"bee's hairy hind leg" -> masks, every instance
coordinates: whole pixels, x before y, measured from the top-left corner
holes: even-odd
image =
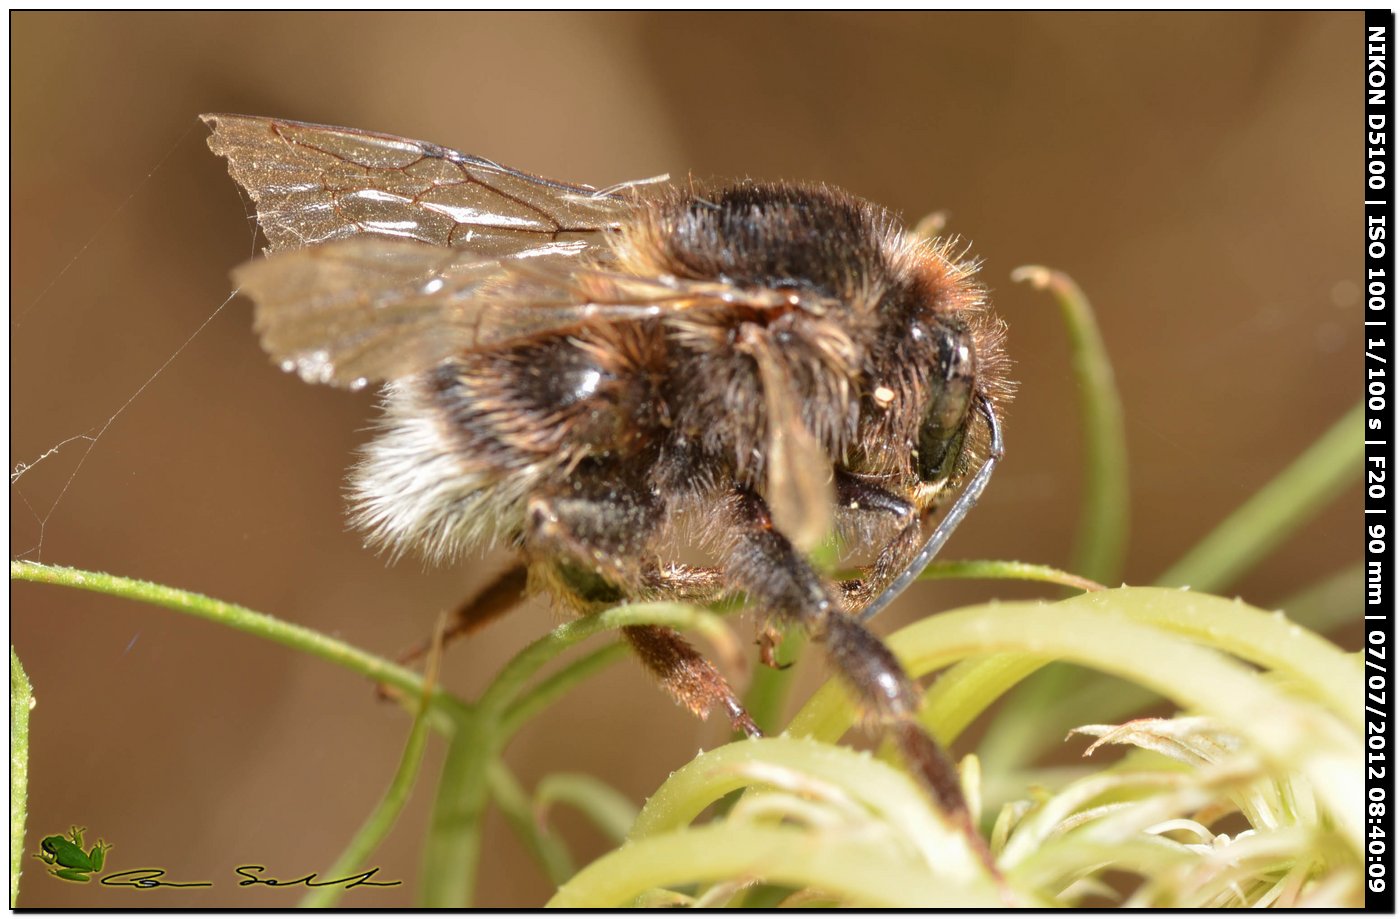
[[[528,513],[525,545],[536,561],[534,572],[538,581],[565,605],[585,615],[628,600],[655,599],[702,603],[717,599],[725,590],[719,569],[657,564],[648,542],[661,515],[644,485],[636,482],[632,489],[619,487],[626,479],[614,474],[560,496],[535,496]],[[713,708],[724,710],[735,730],[754,737],[762,735],[719,670],[674,630],[657,626],[635,626],[621,630],[644,665],[678,703],[702,718]]]
[[[666,563],[646,572],[644,582],[646,593],[658,599],[679,601],[704,605],[719,601],[728,591],[721,568],[715,567],[701,567],[672,563]]]
[[[955,765],[947,753],[928,735],[917,718],[923,694],[886,645],[858,619],[844,613],[839,597],[774,525],[766,505],[758,494],[743,489],[736,491],[731,502],[735,538],[726,563],[737,586],[745,590],[756,610],[803,625],[824,646],[829,660],[850,687],[866,716],[889,734],[915,778],[921,782],[937,804],[963,832],[995,877],[1000,877],[990,852],[974,826]]]
[[[754,738],[763,735],[725,679],[711,663],[674,630],[659,626],[630,626],[621,630],[646,668],[655,675],[667,692],[679,703],[703,719],[713,707],[725,711],[734,730]]]
[[[442,638],[444,646],[481,628],[513,609],[525,599],[527,587],[527,567],[521,563],[516,563],[498,576],[457,608]],[[426,655],[432,644],[432,638],[428,638],[398,656],[396,662],[406,666],[415,663]]]
[[[499,575],[458,607],[441,638],[443,649],[452,641],[472,633],[510,611],[525,600],[527,589],[527,567],[522,563],[516,563]],[[413,666],[426,657],[435,640],[435,636],[429,636],[396,657],[395,662],[403,666]],[[396,696],[382,683],[376,686],[376,693],[381,700],[388,701]]]

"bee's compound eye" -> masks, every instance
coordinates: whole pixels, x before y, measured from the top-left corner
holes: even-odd
[[[950,326],[935,330],[938,347],[937,365],[930,372],[931,388],[928,404],[918,434],[918,474],[921,480],[931,483],[945,479],[955,471],[974,398],[976,378],[976,358],[970,333]]]

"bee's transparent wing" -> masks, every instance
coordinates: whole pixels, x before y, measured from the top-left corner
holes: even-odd
[[[765,308],[791,304],[791,294],[763,290],[738,292],[726,283],[626,275],[580,260],[585,242],[547,242],[502,259],[483,260],[474,253],[406,240],[353,237],[253,259],[234,271],[234,282],[255,304],[255,326],[265,350],[288,370],[294,370],[306,381],[354,388],[418,373],[457,353],[496,345],[502,341],[597,320],[623,321],[662,318],[688,310],[726,310],[739,295],[749,307]]]
[[[450,356],[510,339],[598,319],[645,319],[704,300],[708,287],[622,275],[578,263],[583,243],[545,243],[506,259],[482,260],[475,253],[401,240],[354,237],[253,259],[234,271],[235,284],[255,302],[255,326],[265,350],[288,370],[294,370],[306,381],[354,388],[419,372]]]
[[[766,440],[766,499],[775,527],[803,552],[810,551],[823,541],[831,531],[835,498],[831,461],[820,444],[803,423],[801,402],[773,343],[766,333],[751,324],[738,342],[738,347],[755,358],[763,391],[767,425]]]
[[[216,154],[227,157],[231,174],[256,203],[258,222],[270,244],[271,253],[364,234],[414,240],[439,246],[469,248],[481,258],[502,257],[549,242],[579,241],[600,247],[604,230],[616,226],[629,209],[627,198],[611,191],[554,182],[433,144],[383,134],[255,116],[212,114],[201,116],[214,130],[207,143]]]

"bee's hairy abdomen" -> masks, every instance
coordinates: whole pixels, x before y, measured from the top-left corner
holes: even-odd
[[[366,447],[350,481],[354,523],[368,532],[368,542],[397,556],[413,548],[432,561],[447,561],[476,544],[515,543],[520,537],[528,497],[550,484],[565,481],[580,462],[595,456],[635,465],[657,440],[657,427],[664,423],[665,404],[655,384],[665,347],[658,328],[632,323],[580,327],[572,332],[533,337],[485,351],[468,353],[386,387],[379,435]]]

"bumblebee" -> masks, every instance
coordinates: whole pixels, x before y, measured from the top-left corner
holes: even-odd
[[[351,476],[352,518],[374,547],[448,563],[484,546],[507,546],[516,564],[461,609],[454,630],[467,632],[538,591],[576,615],[635,600],[672,599],[703,603],[738,594],[769,622],[800,625],[821,643],[872,723],[884,729],[942,807],[972,831],[952,763],[915,720],[922,693],[865,621],[915,578],[975,502],[1002,453],[998,415],[1009,394],[1001,324],[954,242],[918,239],[882,208],[825,185],[748,182],[673,186],[659,179],[601,188],[555,182],[428,143],[375,133],[261,117],[206,115],[210,146],[253,200],[269,250],[234,272],[235,283],[255,303],[255,327],[272,358],[307,382],[353,388],[382,384],[382,418]],[[636,626],[622,631],[644,665],[679,703],[701,717],[718,708],[745,734],[759,731],[718,670],[671,628]],[[833,532],[869,554],[858,580],[838,582],[811,565],[807,554]],[[676,546],[694,547],[713,564],[676,562]],[[930,518],[945,505],[950,510],[926,538]]]

